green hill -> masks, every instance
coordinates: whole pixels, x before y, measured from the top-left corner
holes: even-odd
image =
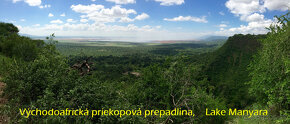
[[[262,35],[252,35],[248,34],[248,35],[237,34],[229,38],[227,41],[220,49],[213,53],[210,63],[205,71],[206,75],[208,76],[209,86],[211,88],[211,92],[215,95],[222,97],[228,103],[228,107],[236,107],[240,108],[244,107],[248,105],[252,102],[251,98],[249,97],[247,88],[244,83],[250,80],[247,69],[248,66],[253,57],[252,56],[257,52],[257,48],[261,45],[257,40],[266,36]]]

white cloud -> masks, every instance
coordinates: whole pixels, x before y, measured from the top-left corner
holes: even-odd
[[[221,12],[218,13],[223,16],[225,15],[225,13],[221,11]]]
[[[223,35],[228,35],[228,36],[240,33],[243,34],[264,34],[268,32],[268,30],[264,27],[266,27],[270,26],[273,22],[273,21],[269,19],[267,20],[266,20],[258,22],[251,22],[247,24],[249,25],[240,25],[240,27],[236,27],[222,30],[221,31],[217,31],[216,34]]]
[[[78,22],[76,20],[70,19],[65,20],[69,23],[73,23]]]
[[[15,3],[21,1],[22,1],[26,3],[30,6],[40,6],[42,1],[40,0],[12,0],[14,4]]]
[[[41,0],[25,0],[23,1],[27,3],[31,6],[37,6],[41,5]]]
[[[35,24],[31,26],[37,27],[41,26],[39,25],[41,24]]]
[[[42,5],[41,6],[42,0],[12,0],[13,4],[14,3],[22,1],[26,3],[30,6],[37,6],[42,9],[43,8],[49,8],[52,6],[50,4]]]
[[[161,2],[160,5],[167,6],[176,5],[180,5],[184,3],[184,0],[154,0],[157,2]]]
[[[48,17],[53,17],[54,16],[51,12],[50,14],[49,12]]]
[[[262,6],[260,4],[259,0],[228,0],[225,4],[226,6],[231,12],[232,13],[238,16],[241,15],[246,15],[250,14],[254,12],[264,12],[265,10],[266,9]]]
[[[136,20],[142,20],[146,19],[150,17],[148,14],[144,13],[142,13],[142,14],[135,17]]]
[[[63,13],[59,16],[65,17],[66,16],[65,13]]]
[[[246,25],[240,25],[239,27],[235,27],[227,29],[223,29],[227,27],[221,25],[224,25],[222,24],[218,26],[221,28],[220,31],[215,32],[218,34],[228,35],[229,36],[235,34],[264,34],[268,32],[269,31],[265,28],[268,27],[271,25],[271,24],[276,22],[276,20],[272,19],[266,19],[265,20],[264,15],[256,13],[253,14],[249,15],[250,16],[241,17],[241,20],[244,21],[248,22],[248,24]]]
[[[133,4],[137,2],[134,0],[107,0],[105,1],[112,2],[113,2],[117,4]]]
[[[102,15],[114,17],[121,17],[128,16],[130,14],[137,14],[137,13],[135,10],[131,9],[121,8],[121,6],[117,5],[115,6],[114,6],[110,9],[102,9],[101,12]]]
[[[103,5],[90,4],[92,5],[83,5],[79,4],[77,5],[72,5],[71,8],[73,11],[80,13],[88,13],[86,14],[91,13],[92,13],[96,11],[98,11],[105,8],[104,7]]]
[[[280,10],[285,11],[289,9],[290,5],[290,1],[288,0],[263,0],[264,2],[264,7],[270,10]]]
[[[86,19],[80,19],[80,22],[85,23],[89,21]]]
[[[121,18],[119,22],[126,22],[124,23],[132,22],[135,20],[128,17],[124,17],[122,18]]]
[[[64,22],[58,19],[57,20],[53,20],[49,22],[55,24],[60,24]]]
[[[264,15],[262,13],[266,12],[266,10],[279,10],[284,11],[288,10],[290,5],[289,6],[290,2],[289,0],[228,0],[225,5],[230,11],[232,13],[239,17],[241,21],[244,21],[249,23],[246,25],[240,25],[239,27],[235,27],[227,29],[224,29],[224,28],[217,32],[215,33],[222,34],[232,35],[237,33],[248,34],[246,33],[259,34],[264,34],[268,32],[265,28],[270,26],[273,22],[274,24],[276,20],[272,19],[266,19]]]
[[[219,25],[218,26],[218,27],[223,28],[227,27],[227,25],[225,24],[221,24]]]
[[[132,19],[128,17],[124,17],[120,18],[119,22],[126,22],[124,23],[132,22],[136,20],[142,20],[146,19],[150,17],[148,14],[144,13],[143,13],[139,15],[138,15],[133,19]]]
[[[73,5],[71,6],[72,10],[78,13],[82,13],[81,18],[87,18],[95,22],[107,23],[108,22],[116,22],[116,20],[119,20],[120,22],[125,21],[129,21],[129,15],[133,14],[137,14],[136,10],[123,8],[119,5],[116,5],[111,8],[106,8],[102,5],[97,5],[93,4],[89,5],[82,5],[78,4],[80,5]]]
[[[43,8],[50,8],[52,6],[49,4],[45,5],[41,5],[38,7],[42,9]]]
[[[201,18],[189,16],[183,17],[185,16],[178,16],[180,17],[171,18],[173,19],[164,18],[165,21],[191,21],[203,23],[207,23],[209,21],[206,20],[206,16],[201,17]]]
[[[25,22],[23,21],[27,21],[24,19],[20,19],[20,21]]]
[[[228,9],[229,9],[231,13],[235,14],[236,16],[240,16],[241,20],[245,20],[247,17],[248,16],[254,13],[263,13],[267,10],[265,9],[272,10],[280,10],[285,11],[289,9],[290,5],[290,1],[288,0],[228,0],[225,4]]]
[[[241,20],[249,22],[260,22],[264,20],[264,15],[256,13],[252,14],[248,16],[245,16],[241,17]]]

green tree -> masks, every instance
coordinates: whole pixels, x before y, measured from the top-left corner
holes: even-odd
[[[289,13],[288,13],[280,17],[276,17],[279,23],[271,25],[268,29],[270,30],[265,39],[261,40],[262,47],[254,58],[252,62],[249,67],[251,79],[248,83],[250,86],[250,93],[254,95],[257,99],[259,103],[269,106],[272,113],[273,114],[281,115],[285,113],[289,112],[290,94],[289,88],[290,84],[290,72],[289,74],[290,66],[290,39],[289,41],[290,35],[290,31],[289,24],[290,26],[289,17]]]
[[[19,32],[18,28],[11,23],[8,23],[0,22],[0,35],[7,36],[14,33],[18,33]]]
[[[8,23],[2,23],[1,21],[0,26],[0,52],[6,56],[9,57],[13,57],[17,59],[28,61],[34,60],[38,54],[39,54],[42,47],[44,47],[44,41],[40,40],[32,40],[31,38],[20,36],[16,33],[18,33],[19,29],[12,24]]]

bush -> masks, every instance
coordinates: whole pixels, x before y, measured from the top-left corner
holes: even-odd
[[[290,89],[289,91],[290,81],[290,74],[289,72],[290,68],[289,64],[290,60],[290,34],[290,26],[289,28],[290,22],[289,13],[278,18],[278,24],[273,25],[269,27],[270,32],[268,33],[266,38],[261,41],[263,47],[259,51],[254,60],[251,64],[249,68],[251,72],[250,74],[252,78],[250,82],[247,83],[250,85],[250,93],[254,95],[257,99],[260,104],[267,105],[273,110],[271,114],[278,115],[287,115],[289,118]]]

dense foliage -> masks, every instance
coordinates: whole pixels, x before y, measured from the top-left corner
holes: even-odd
[[[216,95],[224,98],[224,101],[227,103],[228,107],[234,108],[243,108],[253,103],[253,99],[250,96],[248,92],[248,86],[245,85],[246,82],[250,80],[249,73],[247,67],[253,58],[252,56],[256,53],[257,49],[260,45],[258,40],[266,36],[263,35],[252,35],[248,34],[248,35],[237,34],[228,38],[228,40],[221,48],[214,52],[209,63],[209,65],[206,70],[204,75],[207,76],[209,83],[207,84],[211,92]]]
[[[36,58],[38,53],[39,53],[44,44],[44,42],[40,40],[33,40],[27,37],[20,36],[17,34],[19,29],[12,24],[8,23],[4,23],[0,22],[0,33],[1,31],[0,38],[0,52],[6,56],[27,61],[30,61]]]
[[[261,40],[262,45],[262,49],[260,49],[257,55],[256,55],[249,68],[251,72],[251,79],[248,83],[250,86],[250,93],[254,95],[258,102],[264,105],[268,105],[270,108],[272,113],[278,115],[285,115],[289,117],[290,107],[289,109],[290,97],[290,91],[289,89],[290,83],[290,28],[289,13],[285,15],[278,18],[278,23],[269,27],[270,31],[265,39]]]

